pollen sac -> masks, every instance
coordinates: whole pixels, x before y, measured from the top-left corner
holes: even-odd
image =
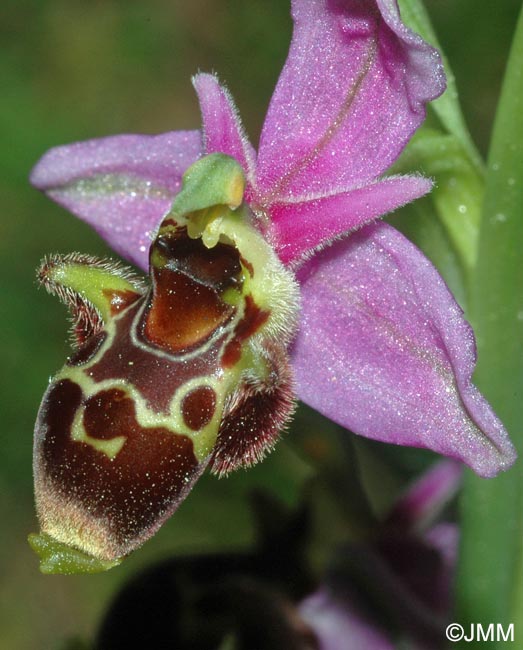
[[[74,352],[50,383],[37,416],[34,451],[35,494],[41,534],[31,536],[31,545],[41,557],[43,572],[90,572],[108,569],[149,538],[177,508],[207,466],[220,475],[258,461],[272,448],[294,407],[292,378],[286,350],[293,334],[298,306],[297,285],[258,230],[251,213],[243,201],[243,174],[238,164],[226,155],[214,154],[201,159],[185,173],[183,186],[150,247],[150,280],[148,284],[120,266],[81,255],[54,256],[44,260],[37,276],[43,285],[67,304],[72,316]]]

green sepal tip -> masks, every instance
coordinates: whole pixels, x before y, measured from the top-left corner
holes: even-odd
[[[40,557],[40,571],[44,574],[60,574],[64,575],[98,573],[108,570],[120,564],[123,558],[119,558],[112,561],[104,561],[60,542],[45,533],[38,534],[29,534],[28,541],[32,549]]]

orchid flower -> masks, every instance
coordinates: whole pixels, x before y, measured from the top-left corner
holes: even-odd
[[[456,495],[461,483],[461,466],[454,461],[444,460],[436,464],[414,481],[394,504],[385,521],[381,523],[373,539],[363,543],[350,543],[338,549],[335,560],[327,571],[321,588],[303,600],[299,607],[300,616],[314,629],[319,640],[319,650],[357,649],[386,650],[397,647],[399,637],[410,646],[425,650],[444,647],[445,643],[444,631],[452,608],[452,591],[457,561],[459,533],[456,524],[439,520],[443,510]]]
[[[427,448],[467,463],[481,476],[490,477],[511,466],[516,453],[502,424],[470,380],[476,360],[473,333],[437,271],[416,247],[379,217],[429,192],[432,182],[418,175],[382,177],[425,117],[425,105],[444,91],[445,77],[438,53],[402,23],[395,0],[293,0],[294,32],[289,53],[268,109],[257,154],[245,135],[232,97],[212,74],[198,74],[193,81],[201,106],[203,130],[174,132],[155,136],[121,135],[51,149],[36,166],[30,179],[36,187],[91,225],[116,251],[142,269],[150,268],[156,289],[164,260],[161,240],[181,228],[212,250],[218,242],[233,242],[238,257],[254,269],[253,299],[242,293],[245,304],[268,302],[254,330],[268,319],[270,332],[252,355],[276,381],[269,406],[253,407],[255,390],[235,402],[230,392],[221,399],[200,393],[192,402],[205,403],[212,418],[217,403],[227,406],[247,398],[253,410],[246,416],[252,431],[259,416],[261,446],[243,452],[237,421],[231,428],[239,450],[222,440],[212,459],[219,472],[257,461],[270,446],[292,410],[292,380],[285,359],[298,302],[291,273],[297,274],[301,297],[298,331],[289,353],[297,397],[353,432],[384,442]],[[98,320],[114,308],[76,282],[78,269],[90,265],[83,256],[51,261],[42,267],[40,277],[46,286],[70,303],[84,344],[87,334],[101,336]],[[205,443],[196,459],[187,457],[186,484],[170,505],[133,543],[117,547],[127,552],[151,535],[180,502],[212,457]],[[111,275],[111,304],[120,299],[119,308],[127,308],[144,293],[141,282],[119,268],[96,264],[94,275]],[[44,402],[38,430],[35,467],[40,468],[45,417],[55,412]],[[106,454],[117,455],[123,442],[106,445],[110,432],[100,433]],[[217,159],[226,171],[202,181],[202,169],[212,170]],[[260,252],[271,264],[258,268],[250,262]],[[248,225],[235,231],[238,213]],[[278,293],[278,307],[269,304],[273,292]],[[240,343],[251,335],[251,320]],[[75,517],[77,505],[70,503],[69,515]],[[90,312],[89,299],[99,308],[97,313]],[[56,500],[49,507],[60,518]],[[246,381],[238,369],[234,381]],[[276,424],[270,424],[271,412],[276,413]]]

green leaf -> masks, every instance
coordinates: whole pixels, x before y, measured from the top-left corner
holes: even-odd
[[[461,142],[452,134],[446,134],[423,125],[413,137],[392,171],[406,173],[420,170],[424,175],[434,177],[435,185],[430,195],[434,205],[436,215],[440,220],[447,234],[449,242],[458,256],[465,273],[470,274],[476,264],[479,229],[484,188],[482,178],[472,164]]]
[[[438,117],[443,127],[459,141],[470,159],[478,174],[483,175],[483,163],[467,129],[459,103],[455,78],[449,63],[442,50],[430,21],[429,17],[423,5],[421,0],[399,0],[401,15],[404,21],[411,29],[419,34],[428,42],[439,50],[442,58],[447,78],[447,90],[442,96],[430,104],[429,109],[434,111]]]
[[[400,0],[401,15],[407,25],[440,51],[447,78],[447,89],[444,94],[428,106],[428,122],[437,128],[422,127],[409,144],[396,167],[404,171],[420,171],[435,178],[435,185],[432,196],[436,213],[447,233],[449,241],[463,268],[466,284],[476,264],[479,226],[484,184],[484,165],[467,128],[459,103],[455,78],[449,63],[442,50],[421,0]]]
[[[510,55],[495,122],[488,164],[488,175],[480,238],[478,264],[472,287],[471,312],[478,339],[479,361],[476,380],[506,426],[520,454],[523,450],[522,402],[523,392],[523,265],[520,258],[523,245],[523,11],[520,16]],[[484,481],[472,475],[467,475],[463,504],[463,537],[458,589],[460,623],[479,622],[514,623],[516,634],[523,634],[523,477],[520,459],[517,466],[504,475],[490,481]]]

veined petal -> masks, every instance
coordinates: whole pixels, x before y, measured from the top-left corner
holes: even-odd
[[[263,201],[268,204],[285,197],[301,196],[309,192],[319,193],[334,185],[359,185],[380,175],[395,160],[425,116],[425,103],[443,93],[445,85],[444,73],[438,53],[401,23],[395,0],[293,0],[294,32],[289,54],[271,102],[261,137],[258,160],[258,182]]]
[[[514,463],[516,453],[502,424],[470,380],[476,360],[473,332],[440,276],[418,249],[388,224],[368,226],[314,258],[298,275],[302,283],[302,315],[300,332],[294,346],[293,360],[300,398],[327,416],[359,434],[391,443],[426,448],[465,461],[481,476],[490,477]]]
[[[299,202],[282,202],[271,205],[270,213],[274,228],[277,252],[284,263],[290,264],[318,248],[327,244],[336,238],[358,228],[391,211],[429,192],[433,183],[428,179],[418,176],[397,176],[325,196],[311,197]]]
[[[198,95],[202,116],[204,149],[206,154],[215,153],[223,153],[234,157],[243,167],[248,182],[253,186],[254,182],[256,159],[256,154],[245,133],[235,103],[227,89],[221,86],[216,76],[211,74],[201,73],[193,77],[193,84]]]
[[[31,174],[32,184],[93,227],[115,251],[143,269],[148,269],[148,253],[151,240],[164,214],[170,209],[174,195],[180,190],[182,173],[201,155],[201,134],[197,131],[179,131],[154,136],[140,135],[123,135],[92,140],[54,148],[47,152],[36,165]]]

